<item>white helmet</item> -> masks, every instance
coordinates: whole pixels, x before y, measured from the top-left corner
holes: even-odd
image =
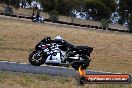
[[[56,36],[55,39],[56,40],[62,40],[64,39],[60,36]]]

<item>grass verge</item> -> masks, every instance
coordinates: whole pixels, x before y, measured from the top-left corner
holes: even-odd
[[[35,74],[19,73],[4,72],[0,72],[0,88],[132,88],[132,85],[130,84],[86,84],[82,86],[77,85],[76,80],[72,78],[66,78],[58,77],[43,75]]]

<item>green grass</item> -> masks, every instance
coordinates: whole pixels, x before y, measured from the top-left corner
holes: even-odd
[[[66,78],[55,76],[49,76],[42,74],[43,75],[37,74],[21,73],[4,72],[2,72],[0,71],[0,88],[132,88],[132,85],[130,84],[92,84],[78,85],[76,80],[73,78]]]
[[[7,74],[4,72],[0,72],[0,82],[1,84],[6,77],[7,79]]]

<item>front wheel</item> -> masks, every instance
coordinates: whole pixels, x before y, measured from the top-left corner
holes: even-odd
[[[34,51],[29,55],[29,59],[28,57],[30,63],[35,66],[39,66],[45,63],[47,56],[47,54],[40,51]]]

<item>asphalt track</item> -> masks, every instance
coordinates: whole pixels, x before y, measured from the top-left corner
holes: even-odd
[[[41,65],[43,66],[34,66],[30,64],[22,63],[11,62],[5,61],[0,61],[0,71],[4,71],[17,72],[28,73],[39,74],[43,74],[53,76],[69,77],[77,77],[77,73],[78,75],[77,71],[73,70],[75,69],[63,67],[53,66]],[[90,70],[86,70],[86,73],[89,74],[113,74],[110,72],[101,72]],[[132,83],[132,76],[131,77],[131,82],[129,83]],[[118,74],[120,74],[119,72]]]
[[[77,71],[72,68],[61,67],[57,66],[50,66],[46,65],[38,66],[34,66],[30,64],[22,63],[11,62],[5,61],[0,61],[0,70],[3,71],[19,72],[26,73],[42,74],[44,74],[54,76],[70,77],[75,77],[77,75]],[[101,73],[106,74],[111,74],[108,72],[109,73],[98,72],[90,70],[87,70],[86,73],[91,74],[103,74]]]

